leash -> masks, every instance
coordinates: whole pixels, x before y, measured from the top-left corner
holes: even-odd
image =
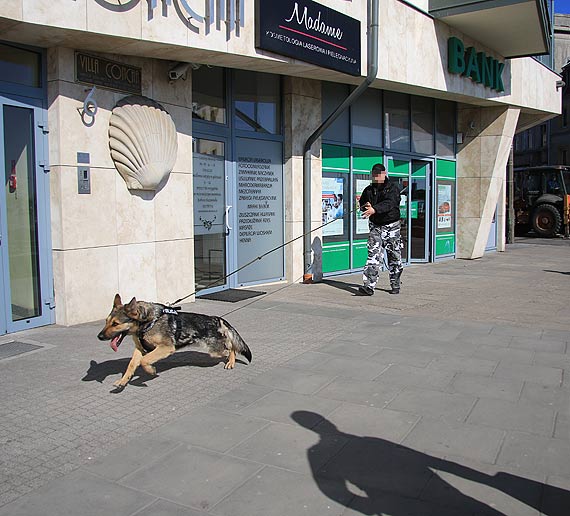
[[[204,290],[216,285],[249,266],[262,259],[266,256],[302,238],[306,235],[318,230],[340,219],[333,219],[325,223],[286,242],[258,256],[244,265],[226,275],[222,278],[214,281],[204,287]],[[186,299],[196,294],[199,291],[195,291],[166,305],[170,307],[177,304]],[[355,207],[347,212],[349,216],[357,210],[360,209]]]

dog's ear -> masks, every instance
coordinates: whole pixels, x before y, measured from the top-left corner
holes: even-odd
[[[113,308],[117,308],[121,306],[122,306],[122,301],[120,295],[117,293],[115,296],[114,301]]]
[[[128,317],[132,319],[140,321],[144,321],[148,320],[151,316],[148,311],[143,304],[138,303],[134,296],[129,303],[125,307],[125,311]]]

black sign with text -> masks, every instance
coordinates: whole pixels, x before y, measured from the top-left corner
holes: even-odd
[[[310,0],[256,0],[256,48],[287,56],[326,68],[357,76],[361,75],[361,45],[360,22],[357,20]]]
[[[128,93],[141,94],[142,88],[140,68],[113,61],[92,55],[76,52],[75,56],[76,60],[75,67],[76,81]]]

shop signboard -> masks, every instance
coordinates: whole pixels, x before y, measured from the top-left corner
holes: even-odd
[[[326,68],[357,76],[361,76],[361,44],[360,21],[338,12],[323,5],[309,0],[279,0],[256,0],[256,48],[287,56]]]

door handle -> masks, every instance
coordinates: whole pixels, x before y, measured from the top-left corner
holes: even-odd
[[[229,210],[233,207],[230,205],[226,205],[225,214],[225,220],[226,228],[229,232],[230,231],[234,229],[229,225]]]

